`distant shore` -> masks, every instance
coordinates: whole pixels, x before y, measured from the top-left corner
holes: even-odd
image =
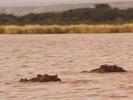
[[[49,34],[56,33],[60,34],[75,33],[132,33],[133,31],[133,24],[129,24],[113,25],[106,24],[96,25],[90,25],[84,24],[80,24],[78,25],[26,25],[22,26],[16,25],[6,25],[0,26],[0,33],[3,34]]]

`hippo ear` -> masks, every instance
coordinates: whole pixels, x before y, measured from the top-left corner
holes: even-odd
[[[42,75],[40,74],[38,74],[37,77],[42,77]]]
[[[55,76],[56,77],[58,77],[57,73]]]

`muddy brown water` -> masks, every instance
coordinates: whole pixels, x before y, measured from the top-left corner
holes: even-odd
[[[49,35],[0,35],[0,100],[133,100],[133,34],[63,34],[61,35],[57,34],[53,34]],[[33,77],[38,73],[42,74],[46,73],[51,74],[55,74],[57,73],[62,80],[62,82],[44,83],[20,83],[18,82],[20,78],[28,77],[29,78]],[[81,73],[81,71],[88,71],[95,68],[100,67],[98,66],[102,64],[116,64],[123,67],[129,71],[128,73],[117,73],[107,74],[85,73]]]

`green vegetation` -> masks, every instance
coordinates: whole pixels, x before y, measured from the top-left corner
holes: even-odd
[[[106,25],[108,24],[102,25],[93,25],[82,24],[78,25],[30,25],[20,26],[12,25],[0,26],[0,33],[5,34],[44,34],[59,33],[57,34],[66,33],[120,33],[133,32],[133,24],[129,24],[117,25]]]
[[[72,24],[94,24],[116,23],[126,23],[133,22],[133,8],[128,9],[124,9],[112,8],[107,4],[100,4],[96,5],[96,8],[86,8],[70,10],[61,12],[57,12],[45,13],[35,14],[31,13],[23,16],[17,16],[10,14],[0,14],[0,25],[30,25],[28,24],[32,25],[35,24],[33,25],[40,24],[38,25],[61,24],[65,25]]]

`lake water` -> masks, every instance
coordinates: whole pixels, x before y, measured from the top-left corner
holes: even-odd
[[[0,83],[0,100],[133,100],[133,34],[61,34],[63,35],[55,34],[49,35],[0,35],[0,78],[1,76]],[[35,76],[40,73],[41,74],[47,73],[50,74],[58,74],[62,81],[63,82],[43,83],[20,83],[18,82],[20,78],[26,78],[24,77],[30,78]],[[116,64],[122,67],[130,72],[126,73],[98,74],[96,73],[81,73],[81,71],[88,71],[98,67],[102,64]]]

